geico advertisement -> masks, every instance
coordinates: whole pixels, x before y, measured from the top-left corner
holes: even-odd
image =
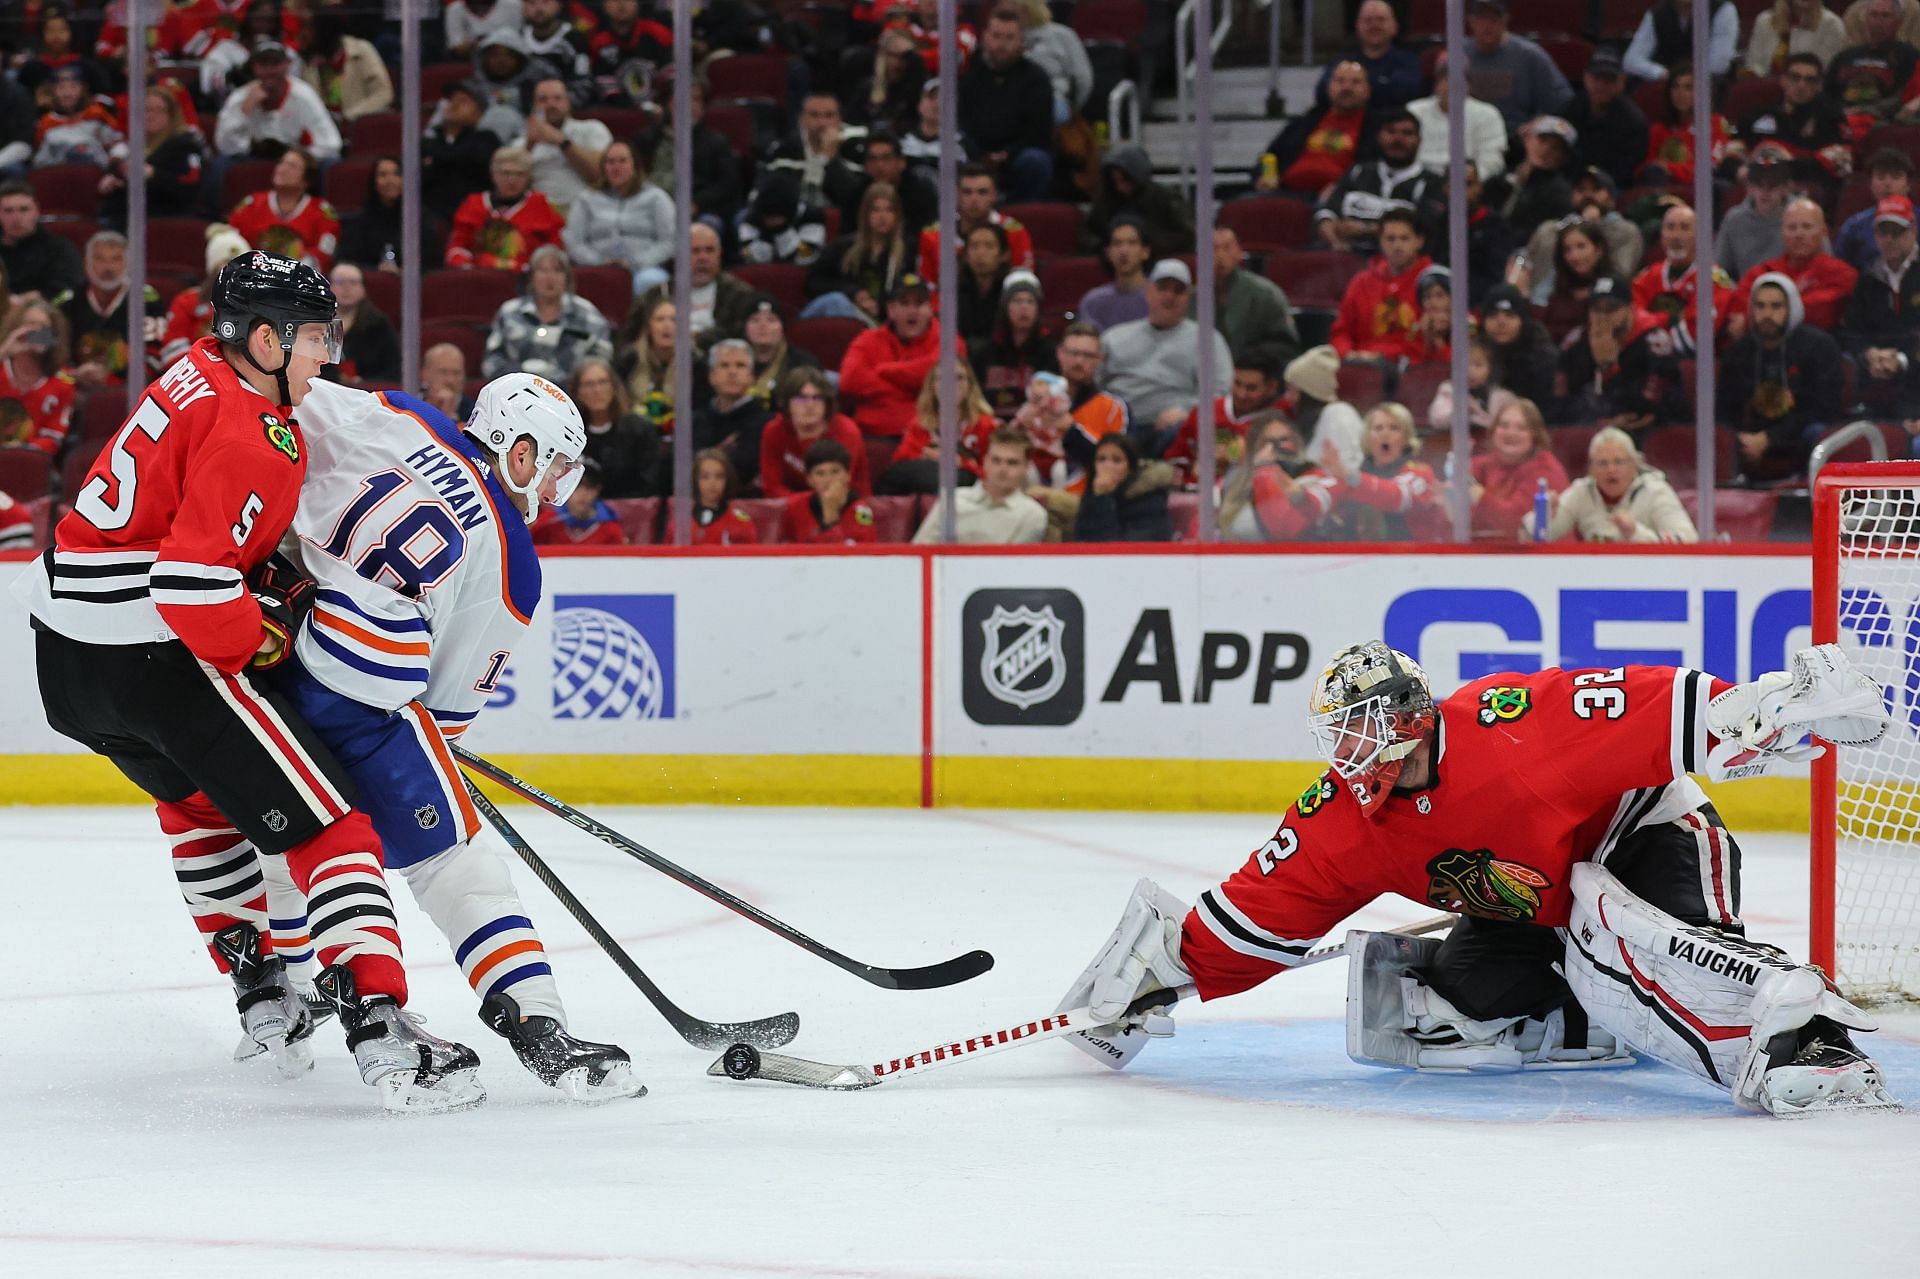
[[[921,745],[921,565],[915,557],[751,559],[737,561],[610,557],[543,560],[543,598],[528,632],[508,657],[472,674],[492,699],[462,743],[484,753],[918,754]],[[27,753],[81,750],[46,726],[35,681],[32,632],[8,589],[26,564],[0,566],[0,750]]]
[[[954,755],[1081,755],[1116,758],[1311,759],[1304,721],[1312,682],[1330,655],[1346,644],[1378,636],[1420,660],[1442,695],[1490,671],[1644,663],[1693,665],[1734,680],[1781,667],[1792,648],[1808,643],[1810,565],[1804,558],[1767,556],[1397,556],[1282,555],[959,557],[937,560],[937,750]]]

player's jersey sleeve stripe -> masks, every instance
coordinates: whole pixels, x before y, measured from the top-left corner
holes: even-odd
[[[1256,925],[1221,894],[1208,890],[1201,894],[1198,913],[1200,918],[1221,942],[1237,952],[1280,965],[1292,965],[1309,950],[1314,939],[1298,940],[1282,938]]]
[[[1707,752],[1705,704],[1711,691],[1711,678],[1703,671],[1682,669],[1676,672],[1675,700],[1679,731],[1676,735],[1676,748],[1680,757],[1680,773],[1698,773],[1704,769]]]
[[[308,626],[303,632],[303,639],[335,661],[358,673],[391,683],[410,686],[427,684],[428,672],[424,667],[414,668],[393,665],[377,661],[362,655],[329,635],[319,626]]]
[[[412,637],[431,632],[429,625],[424,618],[413,616],[397,618],[381,616],[362,608],[348,595],[335,589],[323,588],[316,592],[315,601],[351,614],[361,621],[382,631],[403,637]]]
[[[199,606],[225,604],[241,598],[245,591],[244,579],[236,569],[177,561],[159,561],[154,564],[149,575],[150,595],[156,604]]]
[[[349,638],[371,649],[391,656],[429,658],[431,653],[431,644],[427,640],[403,641],[389,638],[333,612],[330,607],[316,607],[312,615],[314,624],[323,627],[339,636]]]

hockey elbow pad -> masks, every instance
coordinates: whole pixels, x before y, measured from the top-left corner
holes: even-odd
[[[316,584],[291,560],[276,552],[254,570],[248,580],[249,588],[260,609],[263,634],[274,641],[273,645],[255,656],[250,664],[256,669],[271,669],[286,660],[301,625],[313,607]]]

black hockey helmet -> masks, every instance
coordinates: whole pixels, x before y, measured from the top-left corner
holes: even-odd
[[[328,362],[339,362],[341,341],[337,301],[326,279],[314,268],[302,262],[255,250],[234,258],[223,267],[215,281],[211,297],[214,314],[213,331],[220,341],[241,349],[250,365],[277,378],[283,404],[289,400],[285,371],[300,326],[315,323],[329,325]],[[247,349],[248,334],[260,323],[271,325],[284,356],[278,370],[260,366]]]

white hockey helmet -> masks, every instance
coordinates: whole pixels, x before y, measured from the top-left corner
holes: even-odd
[[[1366,813],[1378,812],[1377,803],[1393,786],[1408,756],[1433,732],[1436,717],[1430,686],[1422,668],[1409,657],[1376,640],[1347,647],[1336,653],[1317,680],[1311,698],[1309,724],[1316,746]]]
[[[579,482],[587,436],[581,413],[564,390],[543,377],[517,371],[497,378],[483,386],[464,431],[496,457],[495,472],[501,484],[527,500],[526,520],[529,525],[537,518],[541,492],[551,480],[554,488],[554,505],[563,507]],[[521,438],[531,439],[536,451],[533,479],[524,487],[515,483],[506,464],[507,455]]]

